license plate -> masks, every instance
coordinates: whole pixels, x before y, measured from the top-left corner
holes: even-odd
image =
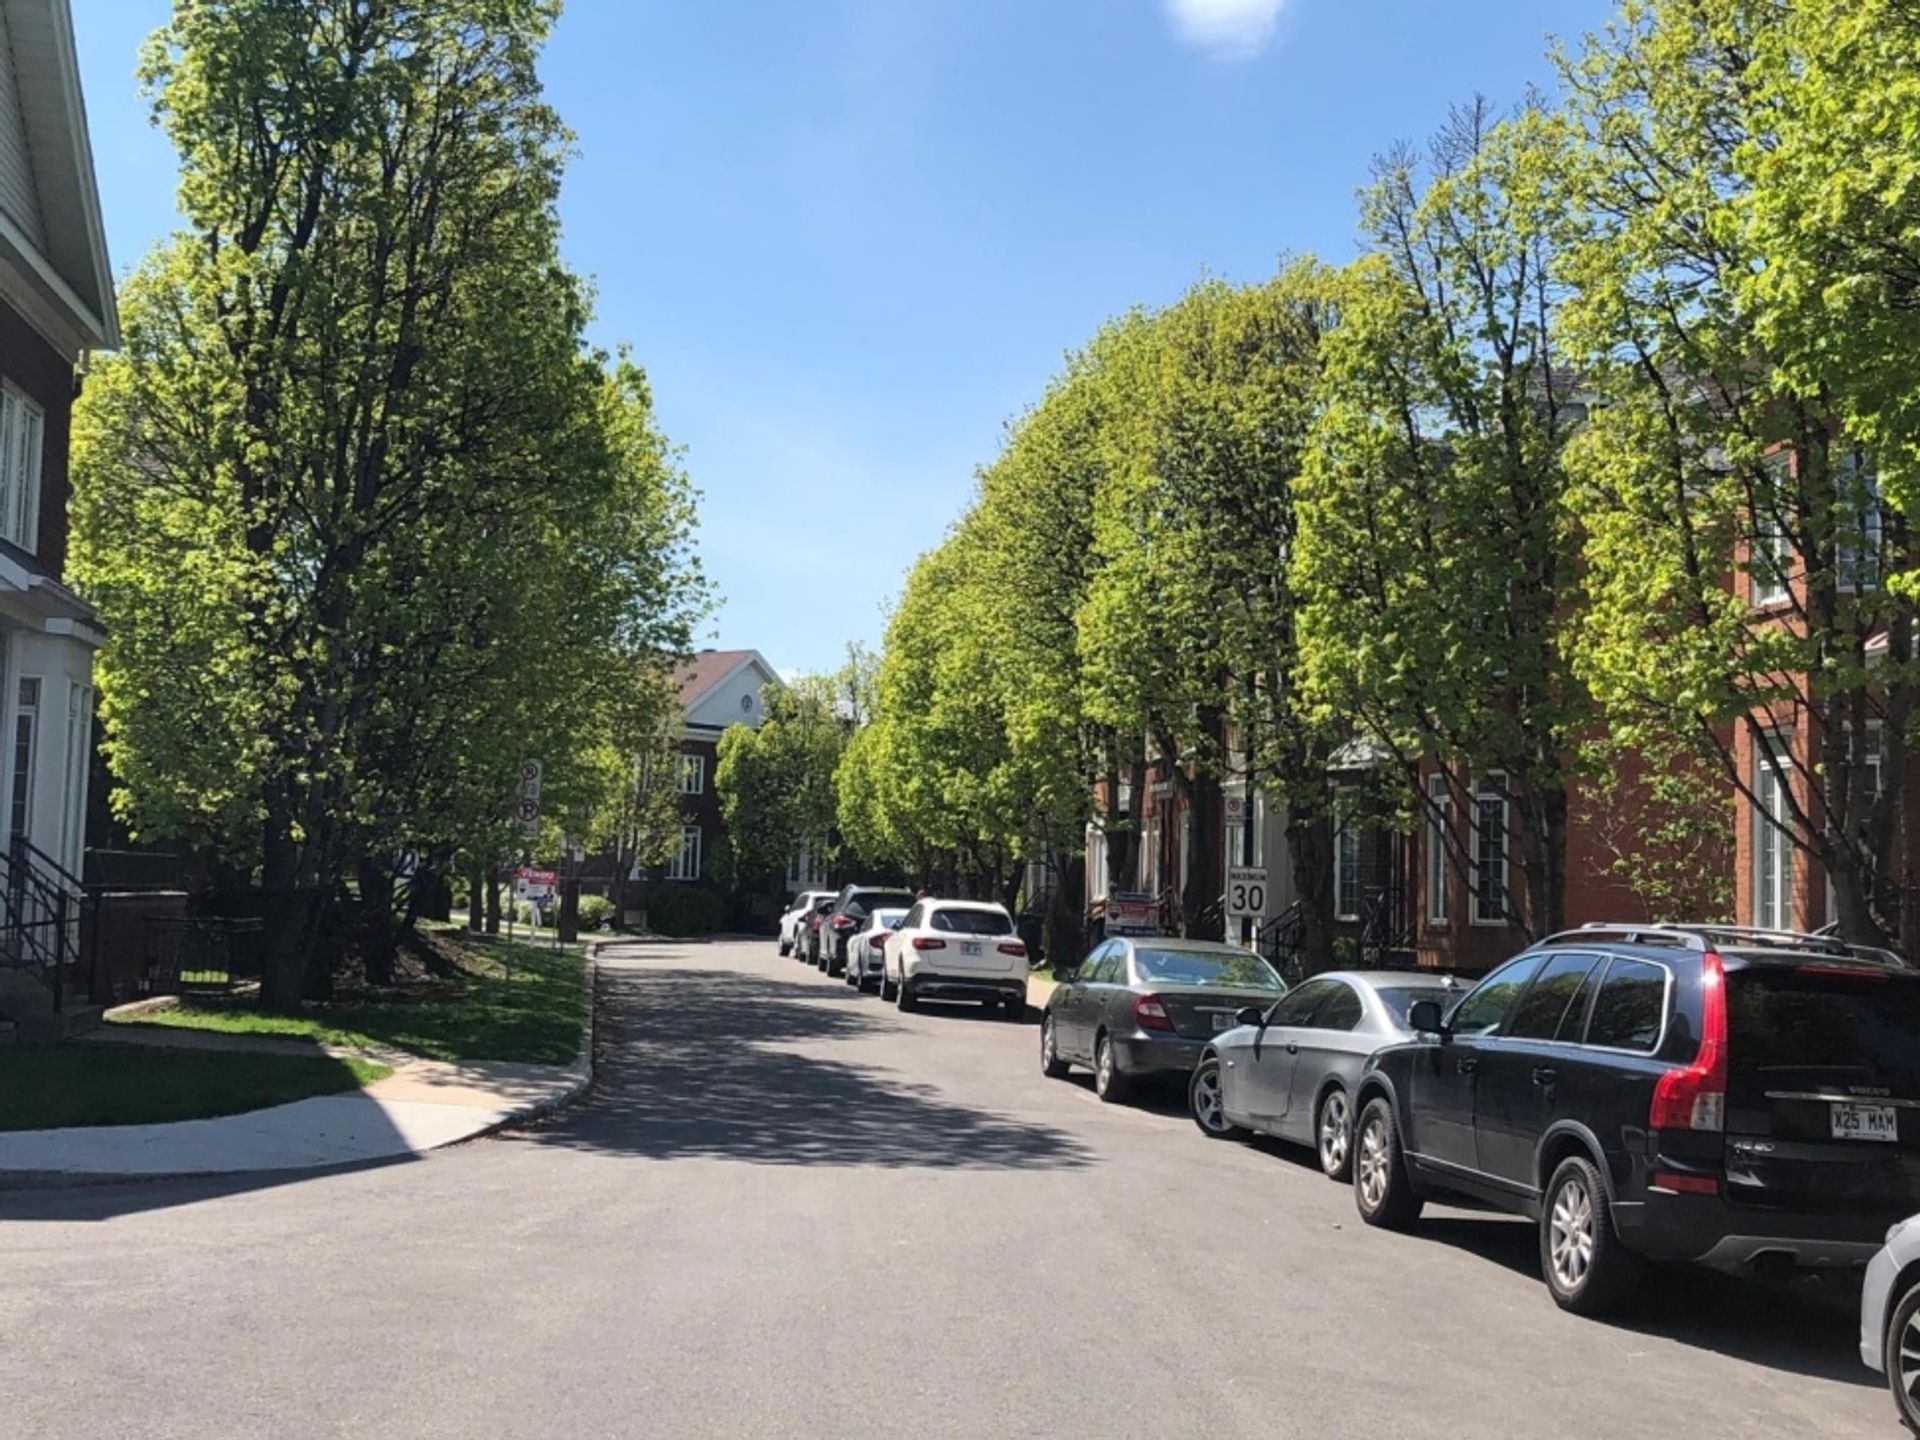
[[[1830,1103],[1832,1137],[1838,1139],[1890,1142],[1898,1142],[1896,1107],[1851,1103]]]
[[[1212,1015],[1212,1027],[1215,1032],[1226,1030],[1231,1027],[1233,1018],[1230,1014],[1215,1011]]]
[[[976,957],[982,955],[982,945],[978,942],[961,942],[960,947],[961,956]]]

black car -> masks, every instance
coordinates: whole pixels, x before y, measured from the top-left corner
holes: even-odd
[[[915,897],[906,890],[856,885],[848,885],[839,892],[826,912],[817,930],[818,947],[812,957],[819,970],[834,976],[841,976],[846,969],[849,940],[862,929],[871,910],[883,908],[906,908],[913,905]]]
[[[1555,935],[1489,974],[1443,1017],[1435,1001],[1418,1001],[1408,1019],[1420,1037],[1376,1052],[1357,1085],[1355,1200],[1366,1222],[1398,1229],[1413,1224],[1428,1196],[1452,1192],[1537,1219],[1543,1273],[1554,1299],[1567,1310],[1595,1314],[1627,1297],[1645,1260],[1701,1262],[1723,1268],[1864,1265],[1894,1222],[1920,1209],[1920,975],[1892,956],[1809,935],[1700,926],[1594,926]]]

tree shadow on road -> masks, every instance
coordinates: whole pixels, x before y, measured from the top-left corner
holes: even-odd
[[[883,1035],[897,1022],[855,994],[735,972],[602,966],[597,1024],[595,1084],[587,1102],[540,1124],[509,1133],[508,1140],[657,1159],[708,1157],[778,1165],[848,1165],[961,1169],[1058,1169],[1090,1164],[1091,1152],[1063,1131],[955,1102],[933,1086],[904,1080],[894,1071],[790,1050]]]
[[[1883,1382],[1858,1361],[1858,1279],[1831,1284],[1806,1276],[1791,1282],[1767,1281],[1682,1265],[1650,1267],[1638,1294],[1620,1313],[1589,1322],[1689,1345],[1762,1367],[1844,1383],[1878,1387]],[[1538,1229],[1532,1222],[1508,1215],[1438,1214],[1423,1217],[1414,1234],[1465,1250],[1542,1284],[1541,1303],[1551,1305],[1541,1281]]]

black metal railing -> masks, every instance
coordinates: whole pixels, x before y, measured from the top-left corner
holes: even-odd
[[[1304,921],[1301,904],[1296,900],[1278,914],[1259,925],[1254,934],[1254,949],[1291,983],[1302,977],[1303,957],[1301,942]]]
[[[179,916],[154,916],[146,922],[142,989],[149,995],[228,993],[245,981],[259,978],[263,922],[259,917]]]
[[[1385,966],[1399,953],[1412,949],[1413,927],[1407,908],[1405,886],[1396,884],[1369,890],[1363,894],[1360,921],[1359,949],[1361,964],[1368,966]]]
[[[46,989],[53,1012],[64,1010],[71,982],[80,975],[80,917],[83,887],[64,867],[31,844],[24,835],[15,835],[0,854],[0,966],[31,975]]]

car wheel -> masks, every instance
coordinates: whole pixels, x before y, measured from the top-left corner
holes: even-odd
[[[889,1003],[897,998],[897,988],[889,972],[883,971],[879,988],[880,999]]]
[[[1409,1228],[1420,1214],[1424,1202],[1412,1185],[1397,1135],[1397,1128],[1390,1104],[1385,1098],[1375,1098],[1365,1107],[1358,1127],[1353,1177],[1356,1204],[1363,1220],[1372,1225],[1394,1230]]]
[[[1047,1078],[1056,1079],[1064,1078],[1069,1072],[1071,1066],[1058,1055],[1054,1018],[1050,1015],[1043,1017],[1041,1032],[1041,1065],[1043,1073]]]
[[[1316,1143],[1322,1171],[1332,1180],[1343,1183],[1351,1179],[1352,1161],[1352,1122],[1349,1104],[1345,1091],[1337,1086],[1328,1091],[1319,1104],[1315,1127]]]
[[[1114,1047],[1104,1034],[1096,1040],[1094,1056],[1094,1077],[1096,1094],[1103,1102],[1118,1103],[1127,1099],[1131,1089],[1131,1080],[1120,1068]]]
[[[1188,1093],[1190,1114],[1203,1134],[1215,1139],[1245,1139],[1250,1132],[1226,1120],[1220,1074],[1221,1066],[1217,1055],[1202,1059],[1190,1078]]]
[[[1582,1155],[1562,1160],[1550,1181],[1540,1220],[1540,1244],[1543,1273],[1555,1302],[1573,1314],[1596,1315],[1618,1306],[1636,1287],[1643,1269],[1640,1258],[1621,1244],[1613,1228],[1608,1198],[1598,1168]]]
[[[1908,1288],[1893,1309],[1884,1340],[1883,1361],[1890,1388],[1901,1420],[1912,1431],[1920,1434],[1920,1282]]]
[[[907,979],[904,975],[898,987],[897,1000],[897,1008],[903,1012],[910,1012],[917,1009],[918,1001],[911,989]]]
[[[1016,1024],[1025,1023],[1027,1006],[1024,998],[1013,998],[1001,1002],[1004,1018]]]
[[[783,939],[778,942],[778,955],[783,958],[789,956],[792,951],[792,942]]]

